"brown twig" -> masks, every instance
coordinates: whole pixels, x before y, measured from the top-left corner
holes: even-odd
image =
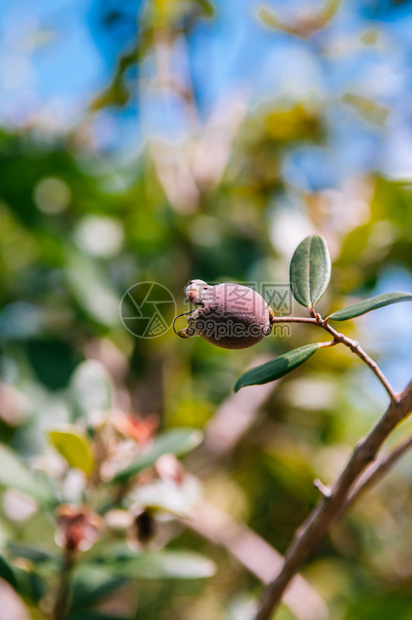
[[[412,380],[400,396],[398,403],[392,400],[385,413],[366,438],[361,441],[355,448],[349,461],[342,473],[332,487],[329,497],[323,497],[300,528],[285,555],[285,561],[282,569],[276,578],[266,589],[263,594],[259,611],[255,620],[269,620],[277,607],[286,588],[290,581],[299,570],[304,562],[319,543],[330,527],[340,514],[350,492],[359,476],[376,457],[380,447],[393,429],[408,415],[412,408]]]
[[[358,342],[338,332],[327,323],[328,322],[321,319],[320,326],[333,336],[336,342],[344,344],[364,362],[368,365],[380,381],[390,397],[391,401],[398,403],[399,395],[395,393],[392,387],[387,379],[376,363],[362,348]]]
[[[367,469],[365,473],[360,479],[344,505],[341,514],[345,512],[366,492],[373,486],[375,486],[398,461],[406,452],[412,448],[412,435],[411,435],[394,449],[381,459],[377,461],[374,465]]]
[[[306,323],[315,325],[325,330],[332,335],[336,344],[340,343],[345,345],[365,363],[369,366],[381,383],[387,392],[392,402],[398,402],[399,396],[395,392],[387,379],[377,364],[362,348],[358,342],[337,331],[328,324],[328,319],[324,319],[312,308],[308,308],[311,314],[311,318],[299,317],[277,317],[273,316],[271,320],[272,324],[279,323]]]
[[[274,316],[271,320],[272,324],[281,323],[307,323],[311,324],[318,325],[318,321],[314,318],[298,317],[278,317]]]
[[[381,446],[391,432],[412,410],[412,380],[397,401],[392,400],[387,410],[366,438],[361,441],[355,448],[352,455],[342,473],[333,485],[329,496],[323,496],[309,516],[296,533],[294,538],[285,555],[284,564],[276,579],[264,590],[256,620],[269,620],[278,606],[287,586],[308,557],[321,541],[331,525],[340,515],[348,499],[349,494],[361,474],[376,457]]]

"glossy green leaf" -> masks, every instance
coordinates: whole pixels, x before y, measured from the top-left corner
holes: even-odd
[[[298,302],[305,307],[310,308],[322,297],[328,285],[331,274],[331,262],[329,253],[326,242],[323,238],[317,235],[311,235],[303,240],[296,249],[291,261],[290,268],[290,284],[293,295]]]
[[[248,371],[239,378],[233,391],[237,392],[243,387],[252,385],[268,383],[284,376],[299,366],[311,357],[322,345],[322,343],[311,344],[295,349],[284,354],[275,359]]]
[[[216,566],[210,559],[198,553],[184,550],[168,551],[156,551],[144,553],[137,553],[124,545],[121,545],[113,550],[108,550],[103,557],[95,560],[104,565],[112,575],[137,579],[199,579],[213,576],[216,571]]]
[[[153,466],[157,459],[164,454],[171,453],[180,456],[190,451],[200,444],[203,438],[203,434],[198,429],[186,428],[175,428],[165,432],[155,439],[152,447],[146,452],[133,461],[130,465],[114,476],[113,483],[125,482],[147,467]]]
[[[54,504],[56,500],[51,486],[48,482],[47,478],[40,473],[36,474],[25,464],[21,456],[10,448],[0,443],[0,487],[15,489],[34,498],[39,505],[46,506]]]
[[[52,444],[65,459],[71,467],[78,468],[88,475],[92,472],[94,465],[94,461],[91,450],[90,443],[87,436],[78,429],[73,427],[73,429],[61,431],[60,430],[50,431],[49,436]]]
[[[395,303],[403,301],[412,301],[412,294],[404,292],[395,292],[379,295],[357,303],[334,313],[327,318],[330,320],[342,321],[351,319],[364,314],[370,311]]]

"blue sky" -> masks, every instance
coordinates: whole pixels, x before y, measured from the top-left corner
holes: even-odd
[[[242,89],[248,93],[251,106],[276,98],[293,100],[305,97],[336,103],[329,110],[333,133],[330,146],[337,154],[339,166],[349,175],[354,169],[381,167],[394,174],[402,168],[412,168],[409,151],[412,141],[409,105],[412,76],[409,57],[412,44],[412,15],[409,1],[391,8],[391,3],[344,0],[336,18],[328,28],[307,42],[283,33],[274,33],[261,25],[256,16],[260,3],[256,0],[215,0],[216,20],[200,20],[189,38],[189,57],[197,100],[203,119],[207,119],[219,99],[227,93]],[[119,54],[129,49],[135,35],[133,20],[118,20],[116,29],[109,31],[101,25],[100,6],[137,14],[142,4],[139,0],[88,0],[35,0],[4,0],[0,5],[0,122],[17,126],[29,122],[33,116],[50,117],[64,128],[75,125],[85,115],[89,101],[109,83]],[[175,102],[166,114],[160,98],[153,95],[146,102],[143,128],[138,126],[140,119],[133,96],[128,109],[104,111],[104,118],[111,117],[112,129],[102,146],[121,150],[138,148],[138,136],[153,133],[176,139],[185,135],[186,128],[184,115]],[[344,92],[353,92],[390,106],[389,132],[365,123],[358,114],[338,105],[337,101]],[[265,3],[287,18],[305,9],[323,6],[321,2],[296,0],[286,3],[272,0]],[[358,42],[365,31],[378,30],[376,45],[365,45]],[[127,138],[130,129],[136,132],[133,143]],[[145,70],[150,73],[154,64],[148,59]]]

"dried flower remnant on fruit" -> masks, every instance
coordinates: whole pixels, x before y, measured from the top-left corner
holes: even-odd
[[[103,525],[103,521],[101,517],[86,507],[82,506],[78,507],[67,505],[61,505],[58,510],[56,517],[57,523],[57,528],[55,538],[57,545],[73,553],[79,550],[84,551],[88,550],[99,538]]]
[[[233,283],[224,283],[212,286],[201,280],[192,280],[185,292],[188,300],[198,307],[188,315],[188,327],[176,333],[183,338],[189,338],[195,335],[199,335],[209,342],[223,348],[230,349],[241,349],[249,347],[261,341],[263,337],[269,334],[272,328],[273,312],[261,295],[252,289],[242,285]]]

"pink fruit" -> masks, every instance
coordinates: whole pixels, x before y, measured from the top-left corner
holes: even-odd
[[[186,289],[186,296],[193,304],[199,307],[188,316],[188,327],[177,332],[179,336],[186,338],[199,335],[209,342],[223,348],[232,349],[240,349],[249,347],[257,343],[270,333],[272,326],[273,311],[256,291],[242,285],[231,283],[224,283],[212,286],[201,280],[193,280]]]

